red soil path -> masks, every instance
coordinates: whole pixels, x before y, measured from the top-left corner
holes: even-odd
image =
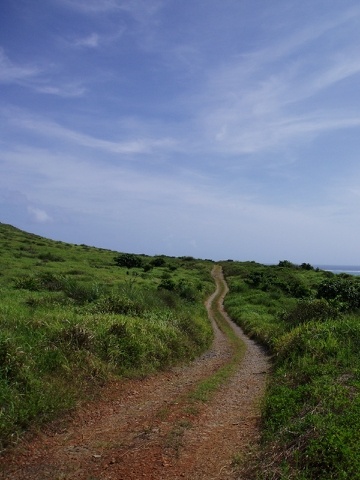
[[[269,362],[262,349],[246,336],[227,316],[221,305],[227,289],[220,267],[215,267],[212,273],[218,289],[207,301],[209,316],[214,328],[214,341],[211,349],[191,364],[179,367],[142,379],[113,382],[102,389],[101,398],[80,407],[71,414],[49,425],[40,432],[28,434],[21,443],[6,452],[0,459],[0,479],[13,480],[102,480],[177,479],[198,480],[251,478],[243,475],[237,465],[240,458],[250,458],[256,450],[259,438],[260,401],[264,392]],[[215,394],[210,401],[194,403],[189,400],[189,394],[202,379],[206,378],[228,362],[234,352],[227,338],[219,329],[212,316],[211,305],[219,310],[245,344],[246,351],[234,374]],[[218,294],[222,289],[223,293],[218,299]]]

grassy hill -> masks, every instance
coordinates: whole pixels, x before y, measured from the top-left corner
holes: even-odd
[[[203,303],[204,298],[214,289],[210,274],[212,262],[185,257],[179,258],[137,255],[54,241],[24,232],[8,225],[0,224],[0,450],[31,424],[45,421],[99,390],[99,386],[113,377],[142,375],[194,357],[209,346],[212,334]],[[360,278],[344,274],[338,275],[312,268],[309,264],[295,265],[287,261],[271,266],[250,262],[229,261],[221,262],[230,290],[224,304],[230,315],[247,333],[265,346],[272,356],[272,370],[262,409],[262,443],[259,455],[249,456],[241,467],[248,478],[267,480],[284,479],[308,480],[360,479]]]
[[[210,345],[212,334],[203,303],[204,297],[214,288],[210,275],[212,262],[196,261],[191,257],[177,258],[127,254],[119,252],[49,240],[0,223],[0,450],[32,423],[45,421],[96,391],[99,384],[114,376],[142,375],[194,357]]]
[[[295,265],[284,261],[275,266],[266,266],[252,262],[225,262],[223,266],[230,289],[225,305],[232,318],[239,323],[248,334],[264,344],[272,355],[273,369],[263,406],[262,429],[262,449],[251,473],[247,472],[249,478],[270,479],[326,480],[333,479],[360,479],[360,278],[344,274],[337,275],[312,268],[309,264]]]

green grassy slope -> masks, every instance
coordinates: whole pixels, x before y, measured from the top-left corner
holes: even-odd
[[[49,240],[0,223],[0,450],[31,424],[44,421],[72,406],[83,397],[97,391],[99,384],[114,376],[142,375],[194,357],[210,344],[212,333],[203,304],[204,297],[214,288],[210,273],[212,263],[190,258],[150,257],[143,255],[129,255],[139,266],[135,268],[117,266],[123,254],[113,251]]]
[[[241,325],[247,333],[261,341],[273,355],[273,369],[263,406],[263,441],[261,454],[254,468],[258,471],[257,479],[360,479],[360,278],[309,269],[307,264],[301,267],[282,262],[277,266],[266,266],[250,262],[224,262],[224,268],[230,289],[225,305],[231,317]]]

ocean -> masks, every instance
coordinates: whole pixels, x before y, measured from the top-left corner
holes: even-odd
[[[345,273],[352,275],[359,276],[360,276],[360,266],[344,265],[312,265],[316,268],[318,268],[322,270],[330,271],[336,274]]]

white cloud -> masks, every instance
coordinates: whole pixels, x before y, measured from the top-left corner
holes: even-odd
[[[329,16],[316,17],[315,24],[311,16],[308,17],[306,25],[289,33],[286,37],[282,34],[280,40],[272,42],[264,48],[251,52],[244,56],[247,62],[249,67],[253,65],[256,69],[258,65],[266,65],[273,62],[290,57],[295,53],[300,52],[312,42],[316,42],[327,34],[333,36],[338,29],[345,28],[352,22],[355,22],[355,29],[357,29],[357,21],[360,16],[360,8],[357,6],[345,10],[340,13],[337,11],[335,16],[331,10]]]
[[[173,149],[175,146],[175,140],[167,137],[163,138],[154,138],[147,136],[146,137],[122,141],[118,141],[106,140],[92,136],[64,127],[57,123],[39,118],[25,113],[17,109],[8,109],[2,111],[12,125],[32,131],[39,135],[54,139],[56,138],[82,146],[102,150],[111,153],[130,155],[133,154],[148,154],[163,150]]]
[[[44,210],[30,206],[29,205],[28,210],[29,213],[36,222],[41,223],[51,222],[53,220],[52,219]]]
[[[85,14],[113,13],[113,12],[126,11],[128,12],[137,19],[141,19],[144,16],[154,15],[163,4],[163,0],[84,0],[53,0],[57,3]]]
[[[119,0],[55,0],[55,2],[62,5],[72,9],[80,11],[84,13],[91,14],[112,11],[119,9]]]
[[[44,94],[53,95],[66,98],[69,97],[79,97],[84,95],[87,91],[85,87],[79,84],[72,84],[54,85],[46,84],[48,85],[44,85],[38,84],[33,86],[35,91]]]
[[[84,47],[95,48],[99,46],[100,38],[99,34],[95,33],[93,33],[86,37],[75,39],[73,43],[75,46]]]
[[[36,77],[40,73],[40,69],[37,67],[29,65],[22,65],[13,63],[6,55],[3,49],[0,46],[0,83],[13,83],[19,82],[25,79]]]
[[[4,51],[0,46],[0,83],[15,84],[31,89],[39,93],[48,94],[64,97],[74,97],[83,95],[86,91],[85,88],[78,83],[70,83],[58,84],[52,83],[47,77],[48,73],[45,68],[41,69],[38,67],[25,64],[23,65],[14,63],[5,55]]]
[[[315,91],[330,87],[331,86],[360,72],[360,62],[358,54],[358,50],[351,50],[347,52],[345,51],[337,52],[334,56],[334,58],[330,60],[330,64],[321,72],[317,76],[314,80],[313,87]]]
[[[313,66],[313,59],[304,54],[301,58],[280,67],[275,63],[269,65],[270,51],[266,69],[263,63],[255,63],[253,58],[241,58],[225,65],[209,74],[209,81],[202,94],[191,98],[188,104],[194,113],[194,130],[203,147],[219,153],[242,154],[258,153],[270,149],[286,148],[294,142],[308,142],[321,134],[347,128],[359,127],[360,118],[356,111],[341,101],[342,97],[346,98],[346,92],[342,92],[341,81],[360,73],[360,62],[356,51],[348,50],[340,50],[336,52],[328,52]],[[320,107],[309,100],[316,100],[318,95],[327,95],[328,100]],[[332,95],[331,87],[339,89]]]

